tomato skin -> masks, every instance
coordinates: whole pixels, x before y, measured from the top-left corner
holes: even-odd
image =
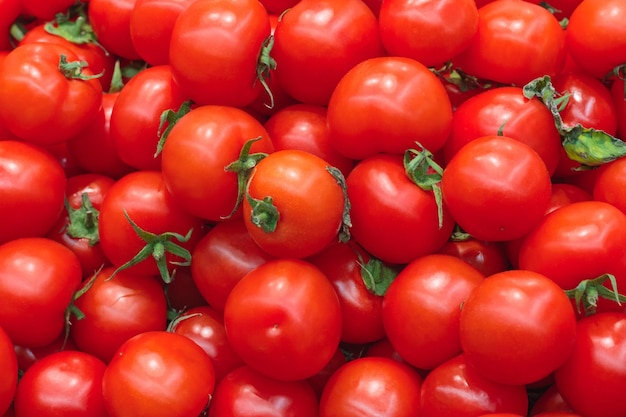
[[[461,346],[469,364],[486,377],[505,384],[518,385],[533,383],[549,375],[565,361],[574,347],[576,331],[576,315],[568,297],[558,285],[549,278],[536,272],[520,270],[509,270],[489,276],[474,289],[463,305],[460,315],[459,333]]]
[[[21,372],[25,372],[28,369],[35,363],[41,359],[51,354],[62,351],[77,350],[77,349],[70,337],[66,341],[65,333],[63,332],[51,343],[44,346],[34,347],[27,347],[15,344],[13,345],[14,351],[17,357],[18,364],[18,368]]]
[[[521,87],[533,79],[546,75],[553,76],[559,74],[566,60],[565,34],[556,18],[543,7],[525,1],[517,0],[515,1],[493,1],[479,8],[478,29],[469,46],[452,60],[454,65],[467,73],[477,77],[505,84],[512,84]]]
[[[528,398],[525,386],[501,384],[490,380],[484,377],[469,364],[465,355],[461,354],[432,369],[422,382],[420,417],[472,417],[488,412],[512,412],[525,416],[528,408]]]
[[[133,168],[140,170],[159,170],[161,166],[161,155],[156,155],[159,138],[160,118],[162,113],[167,110],[177,110],[187,98],[178,85],[174,82],[171,68],[168,64],[148,68],[135,75],[123,87],[114,103],[110,119],[110,134],[115,148],[121,160]]]
[[[471,237],[469,238],[460,240],[450,239],[437,253],[454,256],[461,259],[480,271],[483,275],[488,276],[509,269],[510,267],[504,243],[496,242],[481,241]]]
[[[287,93],[298,101],[309,104],[327,105],[333,91],[342,77],[355,65],[365,60],[385,55],[379,33],[377,20],[373,13],[362,1],[352,0],[301,0],[282,16],[276,28],[272,55],[278,64],[275,73],[278,82]]]
[[[224,322],[228,339],[232,347],[248,366],[266,375],[280,380],[291,381],[308,378],[321,371],[335,353],[341,337],[341,313],[339,301],[334,289],[324,274],[310,263],[298,259],[282,258],[264,263],[247,274],[237,283],[228,296],[224,311]]]
[[[107,417],[101,387],[106,365],[95,357],[81,351],[64,351],[52,354],[38,361],[23,374],[17,389],[15,399],[15,406],[16,416],[27,417],[63,415],[69,417]]]
[[[324,388],[320,402],[320,417],[340,416],[345,417],[371,417],[383,415],[390,417],[405,417],[419,415],[420,400],[419,393],[422,380],[418,373],[408,366],[388,358],[380,357],[364,357],[348,362],[337,370],[331,377]]]
[[[6,332],[0,326],[0,370],[2,370],[0,374],[0,414],[10,409],[16,389],[18,377],[18,364],[16,354],[13,348],[13,344]]]
[[[297,4],[301,0],[260,0],[263,5],[270,14],[280,15],[281,13]]]
[[[41,237],[15,239],[0,246],[0,296],[4,301],[0,308],[0,324],[15,344],[31,347],[44,346],[54,341],[63,331],[65,323],[65,312],[82,278],[80,263],[73,252],[60,243]]]
[[[257,60],[263,43],[270,35],[271,30],[267,11],[258,0],[203,0],[194,2],[181,12],[174,25],[171,36],[169,54],[169,60],[175,80],[186,94],[196,103],[200,105],[210,104],[243,107],[251,103],[262,91],[261,83],[257,79]],[[205,48],[205,39],[212,39],[212,48]]]
[[[555,384],[566,402],[575,412],[587,417],[616,417],[625,415],[626,408],[621,398],[625,388],[626,367],[621,359],[626,352],[626,334],[625,330],[626,316],[622,313],[598,313],[579,320],[577,329],[576,342],[574,350],[567,360],[555,373]]]
[[[478,28],[478,10],[474,0],[451,0],[414,3],[409,0],[390,0],[382,2],[379,13],[379,25],[383,44],[389,55],[404,56],[412,58],[430,67],[439,67],[463,51],[470,43]]]
[[[71,6],[78,2],[74,0],[19,0],[23,13],[41,20],[49,21],[54,19],[57,13],[63,13]],[[82,0],[79,2],[86,2],[86,0]]]
[[[292,149],[273,152],[257,164],[248,183],[248,194],[253,198],[261,200],[269,196],[278,212],[279,217],[275,230],[269,232],[254,223],[251,203],[249,198],[244,198],[242,210],[245,225],[253,240],[265,251],[274,256],[301,258],[312,256],[339,239],[338,235],[343,221],[345,201],[344,191],[337,178],[328,170],[329,166],[325,160],[308,152]]]
[[[617,78],[612,83],[610,91],[615,108],[617,120],[617,135],[621,138],[626,137],[626,97],[624,93],[624,80]]]
[[[438,216],[436,202],[432,192],[424,191],[409,179],[405,172],[402,156],[379,154],[360,161],[353,169],[346,179],[348,197],[351,202],[352,238],[369,253],[385,262],[401,264],[407,263],[418,257],[435,252],[442,247],[451,235],[454,223],[446,206],[444,206],[442,228],[438,227]],[[382,220],[384,225],[372,222],[372,213]],[[423,237],[415,240],[415,236]]]
[[[593,199],[599,201],[603,201],[611,204],[626,214],[626,200],[620,191],[624,185],[624,173],[626,173],[626,159],[619,159],[604,165],[599,169],[598,176],[594,184],[593,193]]]
[[[418,258],[405,266],[389,287],[384,297],[382,315],[385,330],[387,337],[400,356],[409,363],[419,369],[432,369],[460,353],[459,324],[460,308],[475,287],[483,281],[484,275],[464,261],[449,255],[433,254]]]
[[[199,346],[187,337],[166,331],[142,332],[122,345],[106,368],[103,379],[102,387],[106,408],[110,417],[128,417],[142,415],[149,415],[155,417],[187,417],[200,415],[205,408],[215,386],[214,373],[211,360]]]
[[[209,417],[238,416],[261,417],[265,416],[286,417],[290,416],[307,417],[318,417],[318,404],[317,397],[311,386],[306,381],[282,381],[271,378],[260,373],[247,366],[241,366],[227,374],[223,380],[216,387],[209,409]]]
[[[0,3],[0,7],[3,11],[2,15],[0,18],[0,51],[8,51],[12,49],[10,34],[10,27],[20,15],[22,11],[21,4],[21,0],[2,0]]]
[[[53,227],[63,210],[66,183],[67,179],[60,163],[52,157],[49,153],[34,145],[17,141],[8,140],[0,142],[0,210],[3,214],[0,218],[0,243],[4,243],[16,238],[25,237],[43,236]]]
[[[436,76],[423,64],[409,58],[388,56],[374,58],[362,61],[350,69],[337,85],[328,104],[327,120],[332,144],[339,152],[349,158],[360,160],[379,153],[403,154],[407,149],[414,148],[416,139],[425,148],[434,153],[443,146],[450,133],[452,118],[452,108],[446,90]]]
[[[194,108],[177,122],[170,132],[162,151],[162,171],[165,185],[181,207],[200,218],[215,222],[221,221],[231,213],[237,201],[237,174],[226,171],[225,167],[238,159],[242,148],[250,139],[262,138],[251,145],[250,153],[272,153],[274,148],[268,133],[261,123],[244,111],[235,107],[206,105]],[[236,217],[241,215],[239,210],[232,215]]]
[[[49,145],[67,141],[85,128],[97,113],[101,102],[102,87],[98,79],[69,79],[58,68],[61,55],[65,55],[69,63],[80,60],[72,51],[58,44],[34,42],[21,45],[12,50],[4,59],[0,68],[0,118],[6,127],[16,136],[26,141],[42,145]],[[85,75],[93,75],[89,68],[84,68],[81,72]],[[20,98],[16,106],[16,97]],[[26,107],[30,111],[22,111]]]
[[[552,414],[556,417],[578,417],[577,413],[572,415],[573,411],[565,402],[557,387],[553,382],[535,401],[529,413],[529,417],[538,417],[536,416],[548,417]]]
[[[99,42],[108,52],[119,57],[131,60],[136,60],[141,58],[135,49],[132,40],[130,30],[130,21],[133,9],[137,0],[89,0],[88,15],[88,19]]]
[[[452,216],[463,230],[476,238],[488,241],[504,241],[519,238],[541,221],[548,205],[551,193],[551,178],[544,162],[534,150],[520,141],[504,136],[485,136],[473,140],[460,149],[447,165],[443,173],[441,187],[444,200]]]

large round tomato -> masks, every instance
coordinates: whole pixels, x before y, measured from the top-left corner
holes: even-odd
[[[234,287],[228,297],[224,312],[224,322],[228,339],[235,352],[252,368],[268,376],[283,380],[296,380],[308,378],[321,371],[330,360],[338,347],[341,335],[341,311],[339,301],[334,289],[326,276],[317,268],[305,261],[286,258],[265,262],[247,274]]]
[[[132,40],[130,32],[130,21],[133,9],[137,0],[89,0],[88,15],[88,19],[97,38],[99,43],[110,53],[122,58],[130,60],[140,59],[140,56],[135,49]]]
[[[4,330],[0,327],[0,405],[0,413],[3,413],[9,409],[13,400],[16,389],[18,376],[18,364],[15,351],[14,352],[13,344]]]

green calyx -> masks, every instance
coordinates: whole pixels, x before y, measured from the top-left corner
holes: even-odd
[[[275,69],[277,65],[275,59],[270,55],[274,44],[274,36],[270,35],[263,43],[260,50],[258,58],[256,71],[257,79],[262,85],[269,98],[270,103],[265,105],[268,109],[272,109],[274,106],[274,97],[268,83],[271,76],[271,72]]]
[[[352,223],[350,213],[351,207],[351,203],[348,197],[346,181],[344,176],[342,172],[337,167],[327,166],[326,169],[333,177],[335,179],[342,190],[344,198],[344,209],[342,215],[342,221],[339,232],[339,242],[345,243],[349,241],[351,237],[350,230]]]
[[[93,246],[99,242],[98,222],[99,216],[99,211],[94,208],[87,193],[83,193],[81,196],[81,206],[77,209],[71,208],[66,198],[65,204],[69,217],[69,221],[66,232],[71,238],[83,238],[88,239],[89,245]]]
[[[579,313],[583,312],[587,315],[595,314],[597,306],[597,301],[602,298],[616,302],[619,305],[626,301],[626,297],[619,293],[617,286],[616,278],[611,274],[604,274],[597,278],[584,280],[580,282],[577,287],[569,290],[565,290],[566,295],[574,300],[576,308]],[[612,288],[608,288],[604,285],[608,280]]]
[[[193,104],[191,100],[186,100],[181,104],[177,110],[169,109],[162,112],[160,116],[160,121],[157,133],[159,139],[154,156],[156,158],[162,151],[168,136],[175,125],[180,119],[191,111],[192,104]]]
[[[443,228],[443,197],[440,184],[443,176],[443,168],[434,161],[432,153],[417,143],[421,150],[411,149],[407,150],[404,155],[404,166],[407,176],[419,187],[425,191],[432,191],[434,196],[438,211],[438,224],[439,228]]]
[[[103,50],[108,57],[109,52],[100,44],[83,9],[79,9],[75,12],[61,13],[57,14],[54,21],[44,23],[44,30],[50,34],[61,37],[72,43],[80,45],[83,44],[92,44],[96,45]]]
[[[58,67],[59,71],[69,80],[82,80],[84,81],[99,78],[103,76],[103,72],[98,74],[90,75],[86,75],[83,73],[83,69],[88,67],[88,62],[80,60],[78,61],[68,61],[66,56],[63,54],[61,54]]]
[[[398,274],[398,270],[387,265],[384,262],[377,258],[371,257],[366,263],[361,254],[357,252],[359,261],[358,262],[361,268],[361,276],[366,287],[371,293],[377,296],[384,296],[392,282],[394,281]]]

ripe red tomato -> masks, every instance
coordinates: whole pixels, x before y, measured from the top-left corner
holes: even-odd
[[[65,333],[62,333],[51,343],[44,346],[34,347],[28,347],[15,344],[13,345],[14,351],[17,356],[18,366],[19,371],[24,372],[28,369],[35,363],[41,359],[49,355],[57,352],[73,350],[78,350],[71,339],[66,337]]]
[[[462,352],[459,336],[459,317],[461,313],[461,306],[466,300],[474,288],[484,280],[484,275],[467,263],[450,255],[433,254],[418,258],[407,265],[398,275],[389,287],[384,297],[382,315],[386,336],[400,356],[410,364],[420,369],[432,369]]]
[[[0,326],[0,409],[0,413],[3,413],[9,409],[12,403],[16,389],[18,376],[18,364],[16,354],[14,350],[13,345],[6,332]]]
[[[20,15],[22,11],[21,6],[22,0],[0,0],[0,8],[4,11],[0,17],[0,51],[8,51],[13,48],[10,36],[10,28]]]
[[[200,415],[207,406],[215,385],[213,365],[209,356],[193,341],[185,336],[165,331],[155,331],[140,334],[130,339],[120,347],[104,372],[102,388],[106,407],[109,417],[135,417],[141,415],[156,417],[187,417]]]
[[[321,371],[334,355],[339,344],[341,333],[341,310],[338,298],[333,287],[326,276],[316,267],[305,261],[287,258],[282,258],[264,263],[250,272],[237,283],[228,296],[224,312],[224,322],[228,339],[234,350],[248,366],[270,377],[282,380],[296,380],[308,378]]]
[[[380,357],[365,357],[350,361],[338,369],[329,379],[322,393],[320,401],[320,417],[330,417],[334,416],[351,417],[371,416],[406,417],[419,415],[421,378],[417,372],[409,366],[388,358]]]
[[[441,185],[444,200],[452,216],[463,230],[476,238],[489,241],[505,241],[519,238],[527,233],[542,220],[551,195],[551,178],[545,164],[539,155],[529,146],[517,140],[504,136],[485,136],[473,140],[462,147],[448,163],[443,173]]]
[[[454,0],[414,2],[410,0],[388,0],[381,3],[379,14],[379,24],[382,42],[389,55],[409,57],[431,67],[440,67],[468,47],[478,28],[478,10],[474,0]]]
[[[610,91],[613,101],[615,108],[617,120],[617,135],[621,138],[626,137],[626,95],[625,91],[624,80],[618,78],[613,81]]]
[[[626,159],[621,158],[600,167],[599,172],[594,184],[593,193],[593,199],[599,201],[603,201],[611,204],[626,214],[626,198],[620,190],[623,190],[626,170]]]
[[[134,47],[131,36],[130,29],[130,21],[133,9],[137,0],[89,0],[88,15],[88,19],[99,43],[110,53],[116,56],[130,60],[136,60],[141,58]]]
[[[258,78],[257,69],[260,51],[270,34],[270,25],[267,11],[258,0],[202,0],[193,2],[181,12],[172,29],[169,52],[169,60],[175,80],[186,94],[199,105],[213,104],[243,107],[251,103],[262,92],[262,84]],[[206,47],[207,38],[211,40],[211,48]]]
[[[333,91],[342,77],[355,65],[367,59],[384,55],[384,51],[380,37],[378,21],[370,9],[361,0],[301,0],[283,14],[275,30],[273,47],[271,53],[277,64],[275,74],[278,82],[287,94],[299,101],[308,104],[327,105]]]
[[[25,417],[37,417],[59,415],[70,417],[108,417],[105,407],[102,391],[102,381],[106,366],[102,361],[86,353],[78,351],[64,351],[51,354],[43,358],[29,368],[21,378],[16,391],[14,404],[16,416]]]
[[[541,394],[535,401],[529,413],[529,417],[536,417],[537,415],[547,417],[543,414],[548,414],[548,417],[551,413],[556,414],[552,417],[583,417],[575,414],[571,415],[574,411],[565,402],[553,381]],[[566,414],[562,416],[558,413]]]
[[[535,78],[545,75],[554,76],[561,72],[566,57],[565,34],[558,21],[549,11],[539,5],[524,1],[493,1],[479,8],[478,29],[469,46],[452,60],[454,65],[467,73],[480,78],[506,84],[513,84],[521,87]]]
[[[448,241],[436,252],[442,254],[451,255],[461,259],[480,271],[483,275],[488,276],[511,268],[505,246],[502,242],[491,242],[478,240],[474,238],[470,237],[466,239],[457,239],[453,238]]]
[[[69,7],[77,3],[75,0],[19,0],[23,11],[27,16],[32,16],[40,20],[53,20],[57,14],[66,12]],[[82,0],[79,2],[84,2],[87,0]]]
[[[82,278],[81,266],[75,254],[63,245],[50,239],[38,237],[15,239],[0,246],[0,297],[3,301],[0,305],[0,325],[10,337],[13,343],[29,347],[44,346],[53,342],[64,331],[65,321],[65,313]]]
[[[520,270],[510,270],[495,274],[482,281],[471,293],[463,305],[460,314],[459,337],[464,354],[469,364],[485,377],[501,383],[515,385],[530,384],[548,376],[565,361],[573,350],[576,332],[576,315],[568,297],[558,285],[548,277],[535,272]]]
[[[0,213],[0,244],[21,237],[43,236],[53,227],[63,210],[66,183],[67,179],[60,163],[49,153],[36,146],[23,142],[8,140],[0,140]]]
[[[416,140],[425,148],[434,153],[443,146],[450,133],[452,118],[452,108],[446,91],[439,79],[424,65],[410,58],[387,56],[364,60],[352,67],[336,86],[328,104],[327,120],[332,144],[339,152],[349,158],[360,160],[381,152],[387,153],[402,154],[408,149],[414,148]]]

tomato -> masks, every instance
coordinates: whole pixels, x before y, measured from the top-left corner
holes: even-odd
[[[207,305],[207,302],[199,291],[193,279],[190,266],[182,266],[177,268],[175,277],[170,283],[165,286],[165,289],[170,309],[176,311],[185,311],[188,309]]]
[[[324,389],[320,401],[320,417],[340,416],[345,417],[371,417],[383,415],[387,417],[404,417],[419,415],[421,378],[417,372],[408,366],[388,358],[378,357],[364,357],[349,362],[342,366],[332,375]]]
[[[314,255],[335,241],[339,240],[339,233],[344,231],[344,221],[347,225],[346,213],[348,209],[342,175],[337,169],[333,171],[325,160],[305,151],[289,149],[271,153],[257,164],[251,174],[243,204],[243,217],[245,225],[253,240],[265,251],[275,256],[302,258]]]
[[[126,417],[142,415],[149,415],[155,417],[187,417],[200,415],[206,407],[215,386],[215,375],[210,357],[193,340],[181,335],[165,331],[143,332],[122,345],[106,368],[102,383],[102,390],[109,417]]]
[[[459,335],[462,348],[469,364],[487,378],[506,384],[518,385],[533,383],[549,375],[565,361],[573,349],[576,331],[576,315],[568,297],[558,285],[549,278],[536,272],[520,270],[511,270],[492,275],[478,285],[463,304],[460,315]]]
[[[313,388],[305,381],[282,381],[271,378],[260,373],[247,366],[242,366],[228,373],[222,381],[216,387],[209,409],[208,417],[236,416],[243,415],[251,417],[273,416],[278,417],[296,416],[301,417],[318,417],[318,400]]]
[[[556,385],[552,382],[535,401],[530,411],[529,416],[534,417],[538,416],[547,417],[552,413],[557,414],[552,417],[578,417],[575,415],[569,415],[566,413],[573,413],[572,409],[565,402]],[[565,415],[561,416],[557,413],[564,413]]]
[[[552,183],[552,193],[549,206],[545,213],[547,214],[571,203],[583,201],[588,201],[593,199],[592,195],[582,188],[572,184],[564,183]]]
[[[493,242],[483,241],[470,237],[466,239],[456,239],[453,237],[440,248],[437,253],[454,256],[461,259],[480,271],[483,275],[488,276],[511,268],[508,259],[504,243],[499,242]]]
[[[15,344],[13,345],[14,351],[17,357],[19,371],[24,372],[30,368],[34,363],[51,354],[63,351],[78,350],[71,339],[66,337],[66,333],[62,333],[51,343],[44,346],[34,347],[28,347]]]
[[[610,163],[603,165],[599,170],[598,176],[594,184],[593,193],[594,200],[607,202],[614,206],[626,214],[626,200],[623,195],[618,191],[623,188],[624,174],[626,171],[626,160],[621,158]]]
[[[626,13],[626,4],[619,0],[595,0],[589,1],[585,0],[578,5],[571,14],[566,31],[566,40],[569,53],[577,65],[583,70],[592,76],[601,79],[617,66],[626,62],[626,29],[623,24]]]
[[[88,19],[99,43],[110,53],[119,57],[131,60],[136,60],[141,58],[133,45],[131,36],[130,23],[132,12],[137,0],[89,0],[88,15]]]
[[[424,190],[416,185],[407,175],[402,156],[379,154],[367,158],[357,163],[346,179],[349,199],[351,203],[351,237],[369,253],[385,262],[401,264],[407,263],[418,257],[435,252],[442,247],[451,235],[454,224],[447,207],[443,207],[442,224],[439,228],[438,208],[433,192]],[[372,222],[373,215],[382,223]]]
[[[460,0],[428,1],[416,3],[409,0],[390,0],[382,2],[379,14],[379,25],[383,44],[389,55],[403,56],[412,58],[427,66],[440,67],[460,53],[469,46],[478,28],[478,10],[474,0]]]
[[[12,47],[10,37],[10,28],[20,15],[22,11],[21,6],[22,0],[2,0],[0,3],[0,7],[3,11],[2,15],[0,18],[0,51],[7,51],[13,48]]]
[[[228,339],[232,347],[248,366],[270,377],[282,380],[296,380],[308,378],[321,371],[334,355],[339,344],[341,333],[341,311],[339,301],[334,289],[326,276],[312,264],[301,260],[282,258],[264,263],[247,274],[237,283],[228,296],[224,311],[224,322]]]
[[[616,113],[617,121],[617,133],[618,137],[622,138],[626,137],[626,88],[624,85],[624,80],[618,78],[613,81],[610,90],[611,96],[614,104]]]
[[[20,2],[22,9],[25,14],[41,20],[53,20],[57,14],[66,12],[69,7],[77,3],[77,0],[20,0]],[[81,0],[81,2],[85,2],[87,0]]]
[[[551,0],[548,5],[556,10],[551,11],[555,16],[559,20],[570,17],[572,13],[576,8],[583,0]],[[544,6],[545,7],[541,0],[525,0],[527,1]]]
[[[141,58],[149,64],[153,66],[165,65],[169,63],[169,47],[174,25],[177,18],[194,0],[172,0],[168,1],[152,0],[136,0],[130,15],[130,35],[134,49]]]
[[[377,20],[373,13],[361,0],[301,0],[282,16],[276,28],[274,43],[271,53],[277,64],[275,74],[278,82],[287,93],[298,101],[309,104],[327,105],[333,91],[342,77],[354,66],[365,60],[385,55],[380,37]]]
[[[165,239],[190,252],[203,234],[203,221],[182,209],[166,188],[161,173],[157,171],[135,171],[121,178],[110,188],[101,205],[99,223],[100,244],[106,256],[114,266],[119,267],[132,259],[149,243],[148,257],[131,267],[134,274],[155,275],[165,272],[159,269],[159,262],[170,272],[177,266],[171,262],[186,262],[181,256],[170,253],[158,253],[163,249],[161,241],[154,236],[147,242],[137,234],[128,219],[132,220],[140,229],[157,236],[166,233],[178,233],[180,238]],[[191,231],[188,240],[183,239]],[[157,254],[156,258],[149,254]],[[164,239],[167,235],[160,238]]]
[[[540,413],[533,416],[535,417],[584,417],[579,414],[570,412],[562,412],[556,411],[554,412],[548,412]]]
[[[360,160],[381,152],[402,154],[408,149],[415,147],[415,140],[432,153],[442,148],[450,132],[452,119],[452,109],[446,90],[436,76],[425,66],[419,62],[409,58],[388,56],[368,59],[353,66],[337,85],[328,104],[327,120],[332,144],[340,153],[350,158]]]
[[[96,116],[101,103],[102,86],[96,78],[90,78],[93,74],[89,68],[77,68],[67,69],[68,65],[75,66],[80,59],[70,50],[58,44],[34,42],[21,45],[12,50],[6,57],[0,67],[0,119],[10,132],[21,139],[37,144],[48,145],[66,141],[76,135],[89,124],[92,118]],[[68,63],[63,63],[63,55]]]
[[[43,236],[53,227],[63,210],[66,183],[67,179],[60,163],[47,152],[36,146],[22,142],[10,141],[0,141],[0,213],[0,244],[20,237]]]
[[[176,318],[169,327],[169,331],[186,336],[197,343],[211,359],[214,366],[215,378],[217,384],[228,374],[235,369],[245,364],[233,350],[228,341],[221,312],[209,306],[201,306],[194,308],[188,309]]]
[[[483,377],[480,373],[469,364],[465,355],[460,354],[431,370],[425,378],[421,388],[421,400],[420,417],[475,417],[482,413],[495,412],[511,412],[525,416],[528,408],[528,398],[525,386],[502,384]]]
[[[306,379],[306,380],[313,388],[317,396],[318,400],[321,396],[324,388],[330,378],[335,372],[340,367],[345,364],[348,360],[346,353],[341,344],[324,368],[316,374]]]
[[[251,103],[262,92],[262,84],[258,78],[257,67],[261,50],[270,34],[270,25],[267,11],[258,0],[204,0],[193,2],[181,12],[172,29],[169,52],[169,60],[175,80],[186,94],[199,105],[213,104],[243,107]],[[211,39],[212,48],[206,48],[205,41]]]
[[[475,287],[483,281],[484,277],[480,272],[465,262],[450,255],[433,254],[417,258],[402,269],[390,286],[384,297],[382,315],[386,335],[394,348],[402,358],[412,365],[420,369],[432,369],[462,352],[459,337],[459,322],[460,308]]]
[[[117,153],[122,161],[135,169],[156,170],[161,169],[161,155],[157,155],[157,146],[159,142],[160,124],[160,118],[163,112],[171,109],[178,110],[187,97],[173,79],[171,67],[167,65],[161,65],[148,68],[135,75],[123,87],[114,103],[110,119],[110,135]]]
[[[297,4],[301,0],[260,0],[263,5],[270,14],[280,15],[281,13]]]
[[[16,239],[0,245],[0,296],[4,301],[0,307],[0,325],[15,344],[31,347],[44,346],[54,341],[63,331],[65,324],[65,312],[82,278],[80,263],[73,252],[61,244],[52,240],[40,237]]]
[[[338,242],[307,259],[324,273],[333,285],[341,303],[342,334],[341,338],[342,342],[358,344],[370,343],[382,339],[385,335],[382,318],[382,295],[388,280],[392,279],[396,272],[375,260],[371,260],[369,254],[353,242],[345,243]]]
[[[0,413],[3,413],[9,409],[13,400],[16,389],[18,376],[18,366],[16,354],[13,349],[13,345],[6,332],[0,326],[0,367],[1,371],[0,384]]]
[[[191,270],[192,278],[199,291],[210,306],[223,313],[228,295],[237,282],[250,271],[274,257],[261,250],[252,239],[242,219],[238,218],[221,222],[210,229],[206,234],[197,244],[192,253]]]
[[[61,415],[69,417],[107,417],[102,392],[102,381],[106,366],[102,361],[86,353],[78,351],[65,351],[52,354],[40,360],[28,369],[21,378],[17,388],[14,404],[16,415],[21,417],[50,416]]]
[[[452,60],[454,65],[470,75],[504,84],[513,84],[521,87],[532,80],[543,75],[555,76],[560,72],[565,62],[566,56],[565,34],[558,21],[549,11],[539,5],[519,0],[513,1],[493,1],[479,8],[478,29],[469,46]]]
[[[573,352],[566,361],[555,373],[555,383],[559,392],[565,401],[575,412],[587,417],[614,417],[623,416],[626,412],[626,406],[621,398],[626,382],[626,368],[622,359],[626,353],[626,316],[622,313],[598,313],[582,319],[578,323],[575,348]]]
[[[454,113],[451,128],[451,133],[443,148],[444,159],[446,163],[468,142],[483,136],[500,134],[520,141],[528,145],[540,155],[550,174],[554,173],[560,161],[562,152],[561,138],[555,126],[554,119],[547,107],[536,98],[528,99],[524,97],[522,87],[504,86],[483,91],[468,99],[458,106]]]
[[[162,171],[165,185],[180,206],[190,213],[207,220],[217,222],[230,216],[240,216],[240,210],[233,212],[238,204],[238,192],[243,193],[243,183],[238,183],[238,177],[244,178],[245,170],[251,167],[265,154],[273,152],[274,148],[268,133],[261,123],[243,110],[227,106],[214,106],[208,105],[194,108],[176,123],[167,137],[162,153]],[[258,138],[250,145],[249,152],[241,156],[242,150],[247,142]],[[239,169],[224,169],[241,158]]]
[[[114,179],[118,179],[134,170],[119,157],[110,133],[110,119],[114,104],[119,95],[119,91],[114,93],[104,93],[102,96],[102,104],[100,110],[97,115],[88,126],[78,135],[68,141],[67,146],[68,152],[77,165],[82,169],[91,173],[105,175]]]
[[[148,331],[165,330],[167,319],[167,302],[160,283],[155,277],[136,275],[129,271],[121,271],[109,280],[115,268],[107,267],[98,272],[93,282],[87,282],[83,285],[92,285],[82,295],[75,300],[74,305],[84,314],[84,318],[80,319],[72,317],[72,325],[70,334],[78,349],[84,352],[92,354],[107,364],[122,344],[135,335]]]
[[[327,161],[331,165],[341,170],[345,177],[355,164],[353,160],[341,154],[332,146],[327,124],[327,109],[321,105],[295,104],[286,107],[278,111],[263,124],[270,136],[276,150],[293,149],[300,149],[314,154]]]
[[[484,136],[473,140],[461,148],[449,162],[443,173],[441,185],[444,200],[452,216],[463,230],[476,238],[489,241],[504,241],[518,238],[526,234],[542,219],[549,202],[551,191],[551,178],[544,162],[531,147],[517,140],[504,136]]]

